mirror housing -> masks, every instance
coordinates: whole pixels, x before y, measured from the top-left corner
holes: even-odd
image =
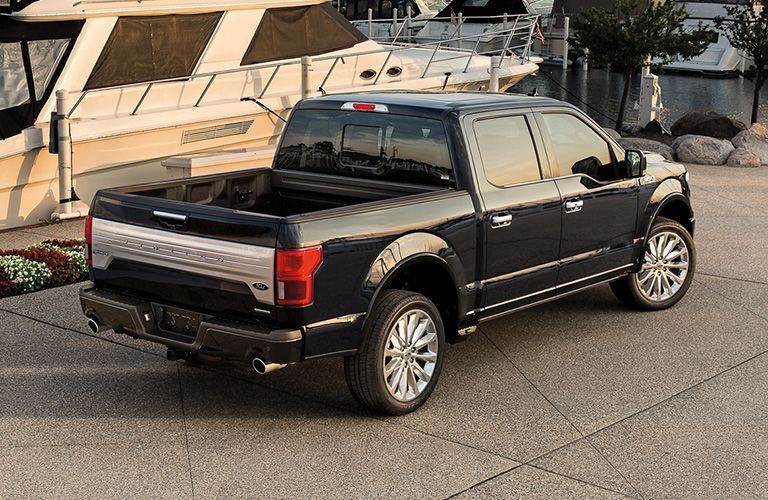
[[[644,176],[645,174],[647,163],[644,153],[638,150],[630,150],[625,150],[625,158],[626,178],[638,178]]]

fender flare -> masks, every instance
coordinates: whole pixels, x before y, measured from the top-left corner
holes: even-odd
[[[690,204],[690,200],[686,196],[680,192],[675,192],[667,195],[655,206],[644,230],[643,237],[645,241],[648,237],[652,227],[656,219],[658,218],[661,211],[672,202],[679,201],[683,203],[687,208],[688,212],[692,215],[693,211]]]
[[[460,310],[462,305],[462,295],[459,288],[465,285],[461,277],[464,270],[462,263],[451,245],[443,239],[431,233],[421,232],[407,234],[398,238],[387,246],[372,262],[363,285],[363,294],[369,298],[366,317],[368,317],[376,301],[383,290],[407,268],[420,263],[428,263],[437,264],[447,272],[454,285]]]

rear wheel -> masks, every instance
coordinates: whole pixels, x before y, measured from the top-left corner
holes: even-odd
[[[377,412],[393,415],[400,415],[416,410],[429,398],[437,382],[442,366],[445,341],[444,328],[440,315],[435,305],[423,295],[401,290],[387,290],[382,293],[368,320],[365,335],[357,355],[345,358],[345,374],[348,386],[354,397],[363,405]]]
[[[652,228],[645,245],[642,264],[640,270],[612,283],[611,287],[617,297],[629,306],[645,310],[658,310],[670,307],[679,301],[685,294],[690,286],[694,275],[696,259],[694,243],[688,231],[677,222],[667,219],[659,218]]]

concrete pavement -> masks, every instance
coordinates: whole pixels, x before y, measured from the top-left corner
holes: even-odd
[[[259,378],[245,367],[233,365],[201,367],[166,361],[161,347],[108,332],[94,336],[85,328],[75,296],[78,285],[0,300],[0,498],[33,497],[82,498],[129,497],[208,498],[231,496],[260,497],[446,497],[741,498],[765,496],[768,489],[768,266],[765,249],[768,244],[768,169],[747,170],[690,166],[697,221],[698,275],[686,298],[672,310],[643,314],[623,308],[605,286],[486,324],[466,342],[450,347],[440,384],[429,403],[418,412],[401,418],[384,418],[362,411],[347,393],[339,359],[314,361]]]

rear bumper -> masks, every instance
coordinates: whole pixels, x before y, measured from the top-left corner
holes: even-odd
[[[79,291],[82,310],[86,317],[92,318],[105,327],[139,338],[162,344],[179,351],[203,353],[248,362],[255,357],[260,357],[267,362],[284,364],[302,361],[303,337],[301,329],[271,329],[254,325],[230,321],[214,317],[208,317],[201,321],[196,331],[187,335],[183,335],[163,330],[156,323],[152,303],[96,289],[92,286],[86,286]]]

